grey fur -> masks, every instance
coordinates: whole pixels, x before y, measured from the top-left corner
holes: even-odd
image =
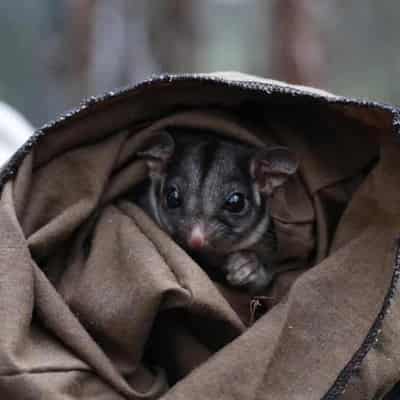
[[[160,132],[158,143],[156,138],[148,148],[138,154],[148,161],[150,181],[146,191],[138,201],[149,215],[186,250],[208,268],[219,269],[229,284],[251,291],[257,291],[267,286],[273,278],[268,267],[275,249],[275,240],[271,230],[271,222],[268,206],[268,199],[277,181],[283,183],[285,179],[296,171],[297,167],[292,154],[286,148],[280,148],[276,151],[260,150],[244,144],[220,138],[214,134],[178,129],[174,129],[172,133]],[[241,212],[226,211],[226,201],[233,193],[238,193],[245,199],[245,206]],[[191,248],[189,239],[195,228],[198,233],[201,226],[204,231],[204,244],[198,249]],[[181,204],[175,208],[169,208],[166,200],[168,189],[178,193]],[[165,157],[168,151],[161,149],[159,143],[171,143],[169,157]],[[288,160],[281,160],[286,151]],[[157,158],[157,151],[164,157]],[[277,153],[276,166],[273,162]]]

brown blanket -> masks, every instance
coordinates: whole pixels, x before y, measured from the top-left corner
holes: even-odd
[[[332,399],[383,399],[400,377],[400,312],[396,287],[400,266],[400,167],[399,116],[396,108],[338,97],[325,92],[273,82],[239,74],[160,77],[133,88],[92,101],[38,131],[1,171],[0,228],[0,399],[12,399],[254,399],[295,400]],[[135,204],[134,188],[146,178],[146,166],[135,155],[161,126],[210,127],[221,134],[261,146],[273,142],[291,147],[300,158],[300,174],[277,192],[271,209],[279,244],[279,267],[290,270],[279,275],[272,287],[256,298],[216,283]]]

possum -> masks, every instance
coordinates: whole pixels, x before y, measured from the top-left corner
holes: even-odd
[[[220,136],[213,132],[179,128],[170,128],[157,133],[137,155],[146,162],[149,172],[149,179],[137,202],[151,218],[200,264],[205,269],[234,287],[253,293],[259,292],[267,287],[272,281],[274,274],[271,267],[276,249],[276,239],[270,213],[270,200],[276,189],[284,184],[291,175],[295,174],[298,164],[296,157],[288,148],[279,146],[260,148]]]

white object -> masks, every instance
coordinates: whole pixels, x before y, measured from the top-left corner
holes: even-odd
[[[4,164],[23,143],[31,136],[34,131],[33,126],[17,111],[6,103],[0,102],[0,166]]]

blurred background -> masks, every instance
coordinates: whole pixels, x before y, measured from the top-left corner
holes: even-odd
[[[307,0],[173,0],[166,1],[147,0],[0,0],[0,102],[6,102],[20,111],[33,126],[38,126],[80,103],[83,98],[135,83],[158,73],[205,72],[221,70],[235,70],[296,83],[318,86],[343,95],[373,99],[400,104],[400,87],[397,83],[400,70],[399,23],[400,2],[393,0],[379,2],[372,0],[356,1],[334,0],[329,1]]]

